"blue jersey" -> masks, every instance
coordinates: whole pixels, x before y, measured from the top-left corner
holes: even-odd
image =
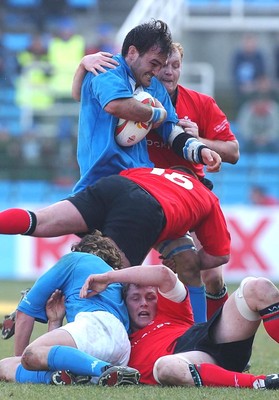
[[[79,252],[73,252],[62,257],[56,264],[37,280],[32,288],[19,304],[18,310],[32,317],[41,322],[47,322],[47,317],[45,309],[46,303],[50,296],[56,289],[60,289],[65,297],[66,318],[68,322],[72,322],[79,312],[105,311],[109,312],[118,318],[124,325],[128,331],[129,325],[129,319],[127,309],[122,297],[122,285],[118,283],[109,285],[107,289],[101,293],[88,299],[83,299],[79,297],[80,290],[89,274],[100,274],[112,270],[112,268],[100,258],[92,254]]]
[[[79,119],[79,130],[77,152],[77,158],[80,170],[80,178],[73,190],[73,193],[77,193],[89,185],[93,185],[99,178],[111,175],[116,174],[125,169],[139,167],[153,167],[154,165],[150,160],[148,155],[146,138],[131,147],[122,147],[117,144],[115,140],[115,131],[118,120],[118,118],[106,112],[103,108],[110,102],[117,99],[132,98],[135,88],[135,80],[133,75],[125,60],[121,55],[115,57],[120,65],[114,69],[110,69],[105,73],[95,76],[90,72],[87,73],[83,81],[81,93],[81,103]],[[159,100],[167,111],[167,118],[157,131],[158,131],[166,143],[174,125],[178,122],[176,113],[169,96],[164,86],[158,79],[153,77],[150,86],[143,89]]]

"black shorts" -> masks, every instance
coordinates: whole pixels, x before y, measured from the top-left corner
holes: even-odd
[[[253,340],[254,340],[254,335],[248,339],[240,341],[227,343],[216,344],[212,337],[212,331],[215,324],[221,316],[222,308],[220,308],[208,322],[196,324],[193,326],[178,339],[174,349],[174,354],[190,351],[202,351],[207,353],[215,359],[218,365],[228,370],[239,372],[242,372],[246,366],[251,356]]]
[[[151,248],[154,244],[165,225],[165,216],[162,208],[156,199],[135,183],[123,177],[117,175],[113,175],[99,180],[94,186],[91,186],[73,196],[67,198],[79,211],[88,227],[90,232],[96,229],[100,230],[103,234],[111,238],[125,254],[132,265],[137,265],[142,263]]]

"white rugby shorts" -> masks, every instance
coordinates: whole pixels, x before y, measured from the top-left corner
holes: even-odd
[[[74,321],[63,326],[58,329],[63,329],[69,332],[75,342],[78,349],[101,360],[109,363],[113,365],[126,366],[129,360],[131,347],[127,332],[120,320],[110,313],[103,311],[96,311],[92,312],[81,312],[77,314]]]

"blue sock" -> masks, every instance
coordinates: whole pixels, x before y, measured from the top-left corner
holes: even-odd
[[[33,371],[27,370],[20,364],[16,370],[15,381],[19,383],[24,383],[45,384],[50,384],[50,380],[52,373],[52,371]]]
[[[99,376],[103,371],[105,366],[111,365],[109,363],[105,362],[87,354],[75,348],[67,346],[53,346],[50,350],[48,357],[48,365],[49,369],[53,371],[60,370],[69,370],[73,373],[79,375]]]
[[[189,290],[190,299],[193,311],[195,324],[196,323],[201,322],[205,322],[207,319],[206,314],[207,316],[206,309],[206,296],[205,289],[204,285],[200,287],[195,287],[186,285],[188,286],[185,287]]]

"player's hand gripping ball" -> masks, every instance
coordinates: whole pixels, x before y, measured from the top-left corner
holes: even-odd
[[[138,122],[126,120],[120,118],[117,125],[115,133],[115,140],[120,146],[124,146],[128,147],[133,145],[137,143],[143,139],[147,134],[150,130],[152,126],[152,122]],[[152,96],[147,92],[142,91],[134,96],[135,99],[143,103],[155,107],[155,102]]]

